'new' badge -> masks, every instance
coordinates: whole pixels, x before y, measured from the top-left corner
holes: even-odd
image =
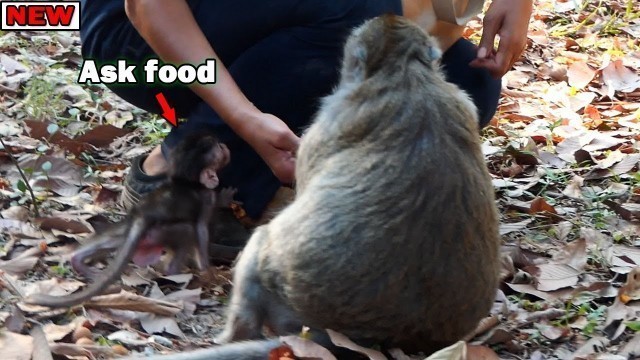
[[[38,30],[75,31],[80,29],[80,1],[56,1],[52,2],[30,1],[1,1],[1,10],[2,8],[0,30]]]

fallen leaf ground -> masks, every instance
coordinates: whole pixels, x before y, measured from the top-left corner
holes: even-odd
[[[640,23],[640,4],[636,1],[561,1],[539,0],[531,20],[528,46],[522,59],[503,79],[503,94],[497,115],[484,133],[484,152],[493,178],[501,214],[501,233],[504,239],[502,285],[491,317],[484,323],[473,342],[489,346],[505,359],[625,359],[640,355],[640,270],[634,270],[640,263]],[[76,80],[81,60],[78,34],[47,32],[0,32],[0,179],[1,302],[0,315],[4,325],[0,343],[1,358],[23,358],[32,351],[42,351],[47,342],[57,341],[52,350],[61,355],[86,355],[86,350],[109,356],[131,349],[181,349],[206,345],[220,328],[221,314],[229,288],[228,268],[218,268],[199,278],[188,274],[165,278],[151,270],[141,270],[122,277],[125,291],[103,296],[76,310],[47,311],[18,302],[21,297],[37,291],[60,295],[85,284],[68,268],[68,255],[94,231],[123,215],[116,202],[130,159],[148,151],[165,136],[169,128],[162,119],[129,106],[102,86],[78,86]],[[471,22],[465,36],[477,41],[481,33],[479,21]],[[15,161],[30,185],[26,186]]]

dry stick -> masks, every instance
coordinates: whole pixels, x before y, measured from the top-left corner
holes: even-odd
[[[14,164],[18,170],[24,183],[28,190],[32,199],[34,211],[36,217],[40,217],[37,202],[32,188],[29,183],[27,178],[20,166],[17,160],[10,149],[6,145],[0,137],[0,142]]]

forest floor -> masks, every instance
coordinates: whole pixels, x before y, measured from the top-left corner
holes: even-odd
[[[632,0],[576,1],[537,0],[530,24],[526,54],[503,79],[503,92],[498,112],[483,134],[483,149],[498,199],[503,241],[501,287],[490,317],[483,322],[471,344],[491,349],[502,359],[626,359],[640,356],[640,278],[628,275],[640,262],[640,3]],[[228,267],[213,268],[204,277],[191,274],[165,276],[151,269],[140,269],[122,276],[122,292],[97,297],[80,308],[53,310],[21,303],[21,298],[38,291],[60,296],[86,284],[67,264],[72,251],[101,226],[124,215],[117,201],[131,159],[154,148],[171,129],[164,119],[132,107],[101,85],[78,85],[77,78],[82,61],[78,34],[67,32],[0,32],[0,242],[3,251],[0,260],[0,351],[2,359],[28,359],[47,348],[60,356],[113,356],[128,351],[176,351],[209,345],[219,329],[231,284]],[[471,21],[465,36],[477,42],[482,34],[479,20]]]

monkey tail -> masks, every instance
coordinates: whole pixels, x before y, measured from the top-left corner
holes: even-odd
[[[115,257],[98,277],[82,291],[64,296],[54,296],[40,293],[29,296],[25,299],[25,303],[55,308],[62,307],[70,307],[81,303],[99,294],[120,275],[124,267],[132,257],[136,250],[139,242],[147,229],[148,225],[143,218],[138,218],[133,221],[127,233],[127,238]]]
[[[183,353],[165,355],[149,356],[151,357],[141,355],[124,358],[126,360],[144,359],[147,360],[268,360],[270,351],[282,345],[281,341],[274,339],[268,340],[261,340],[237,342]]]

